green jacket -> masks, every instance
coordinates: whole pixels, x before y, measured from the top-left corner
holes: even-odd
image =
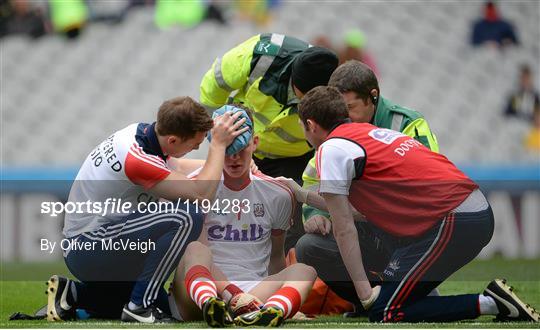
[[[242,103],[253,110],[255,134],[259,136],[259,145],[255,154],[259,158],[279,158],[300,156],[311,150],[305,138],[303,131],[298,122],[297,105],[299,101],[292,90],[291,78],[292,64],[296,56],[309,47],[308,43],[295,38],[278,34],[260,34],[251,38],[225,53],[221,58],[217,58],[210,69],[203,78],[200,87],[200,102],[208,108],[213,110],[225,104],[234,102]]]
[[[414,110],[403,107],[394,103],[387,99],[380,97],[375,114],[371,122],[375,126],[399,131],[414,138],[433,151],[438,153],[439,149],[436,137],[431,131],[429,125],[420,113]],[[319,183],[315,166],[316,154],[308,164],[303,174],[303,186],[308,189],[318,189]],[[306,204],[303,204],[303,220],[304,222],[311,217],[318,214],[322,215],[330,219],[329,213],[317,209]]]

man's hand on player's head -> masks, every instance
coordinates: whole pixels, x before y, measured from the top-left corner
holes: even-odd
[[[227,146],[232,143],[235,138],[249,129],[249,127],[240,128],[246,121],[245,117],[239,120],[238,119],[243,113],[239,111],[233,114],[231,112],[227,112],[222,115],[215,118],[214,121],[214,125],[211,131],[212,137],[212,141],[221,145]]]
[[[306,233],[326,235],[331,232],[331,221],[326,217],[322,215],[315,215],[307,219],[304,223],[304,229]]]

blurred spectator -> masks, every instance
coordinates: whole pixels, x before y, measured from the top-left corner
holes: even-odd
[[[156,0],[155,17],[155,21],[157,26],[162,29],[177,25],[188,27],[192,27],[198,25],[204,20],[215,20],[224,25],[226,22],[221,9],[216,0],[208,2],[201,0]]]
[[[63,0],[49,0],[49,8],[51,21],[55,32],[62,34],[71,39],[77,38],[87,22],[88,18],[88,9],[84,0],[71,0],[67,1]]]
[[[222,24],[226,24],[226,22],[225,18],[223,14],[223,11],[217,0],[212,0],[208,5],[206,14],[205,19],[206,20],[212,20],[217,21],[217,22]]]
[[[0,0],[0,37],[12,34],[24,34],[36,38],[43,36],[47,32],[46,23],[44,16],[40,10],[36,8],[33,8],[28,0]]]
[[[177,25],[188,27],[192,27],[198,25],[203,19],[205,15],[205,7],[202,0],[156,0],[155,17],[155,21],[157,26],[162,29]]]
[[[540,97],[537,91],[534,90],[533,79],[531,70],[528,65],[523,65],[521,69],[518,89],[510,96],[504,113],[508,116],[516,116],[528,120],[532,120],[534,110],[540,108]]]
[[[119,23],[124,19],[125,15],[129,9],[133,6],[133,2],[137,6],[141,1],[93,1],[85,0],[88,10],[88,22],[90,23],[99,22],[110,23],[114,24]]]
[[[121,16],[120,20],[123,20],[129,11],[134,8],[148,6],[154,6],[155,4],[155,0],[128,0],[128,2],[121,13],[120,18]]]
[[[271,14],[270,10],[278,6],[280,1],[272,0],[235,0],[235,6],[238,11],[240,19],[253,21],[257,25],[261,27],[266,26],[270,23],[271,19]]]
[[[127,11],[134,8],[139,7],[154,5],[155,5],[155,0],[128,0],[128,4],[126,5],[125,10]]]
[[[325,47],[326,48],[335,51],[333,48],[332,44],[328,37],[325,35],[318,35],[312,40],[311,44],[315,46]]]
[[[502,18],[495,3],[492,1],[487,1],[484,6],[484,17],[480,18],[474,23],[471,38],[471,42],[473,46],[489,45],[496,47],[503,47],[509,45],[517,45],[519,42],[512,24]]]
[[[536,152],[540,152],[540,107],[537,107],[534,112],[533,117],[533,126],[528,134],[525,139],[525,146],[528,150]]]
[[[344,41],[345,45],[339,56],[340,60],[340,64],[342,64],[349,60],[357,60],[365,64],[378,76],[379,76],[377,68],[375,62],[374,58],[369,54],[365,47],[367,40],[363,32],[357,29],[353,29],[348,31],[345,35]]]

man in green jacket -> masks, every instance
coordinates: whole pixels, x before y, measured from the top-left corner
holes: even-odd
[[[368,66],[358,61],[352,60],[341,65],[335,70],[330,79],[328,85],[338,88],[344,97],[349,109],[350,118],[354,122],[368,122],[379,127],[399,131],[412,137],[433,151],[438,152],[439,148],[435,135],[431,131],[427,122],[419,112],[400,106],[381,96],[376,76]],[[296,253],[298,261],[314,267],[321,279],[343,298],[357,305],[359,301],[340,255],[337,244],[332,234],[330,215],[326,212],[304,204],[303,209],[304,228],[306,233],[298,242],[296,246]],[[387,264],[392,247],[381,246],[379,239],[373,234],[367,223],[357,221],[356,225],[362,247],[364,264],[370,266],[369,270],[374,272],[382,271]],[[303,185],[307,188],[317,190],[319,183],[315,166],[315,156],[308,164],[303,174]]]
[[[253,111],[255,135],[259,136],[259,144],[254,154],[254,161],[262,172],[272,177],[283,176],[291,178],[301,184],[302,173],[313,154],[313,150],[306,140],[299,122],[297,111],[297,105],[304,94],[316,86],[325,85],[338,64],[338,56],[327,48],[313,47],[306,42],[292,37],[274,33],[268,33],[254,36],[228,51],[221,57],[217,58],[202,80],[200,88],[200,102],[212,111],[228,103],[242,103]],[[292,247],[303,233],[301,214],[297,212],[295,224],[287,235],[286,249]]]

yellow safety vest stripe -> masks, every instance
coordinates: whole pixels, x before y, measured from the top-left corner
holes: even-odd
[[[424,118],[418,118],[405,127],[402,133],[412,137],[419,136],[423,136],[427,138],[429,144],[429,148],[433,151],[439,153],[439,146],[436,137],[432,132],[427,122]]]

